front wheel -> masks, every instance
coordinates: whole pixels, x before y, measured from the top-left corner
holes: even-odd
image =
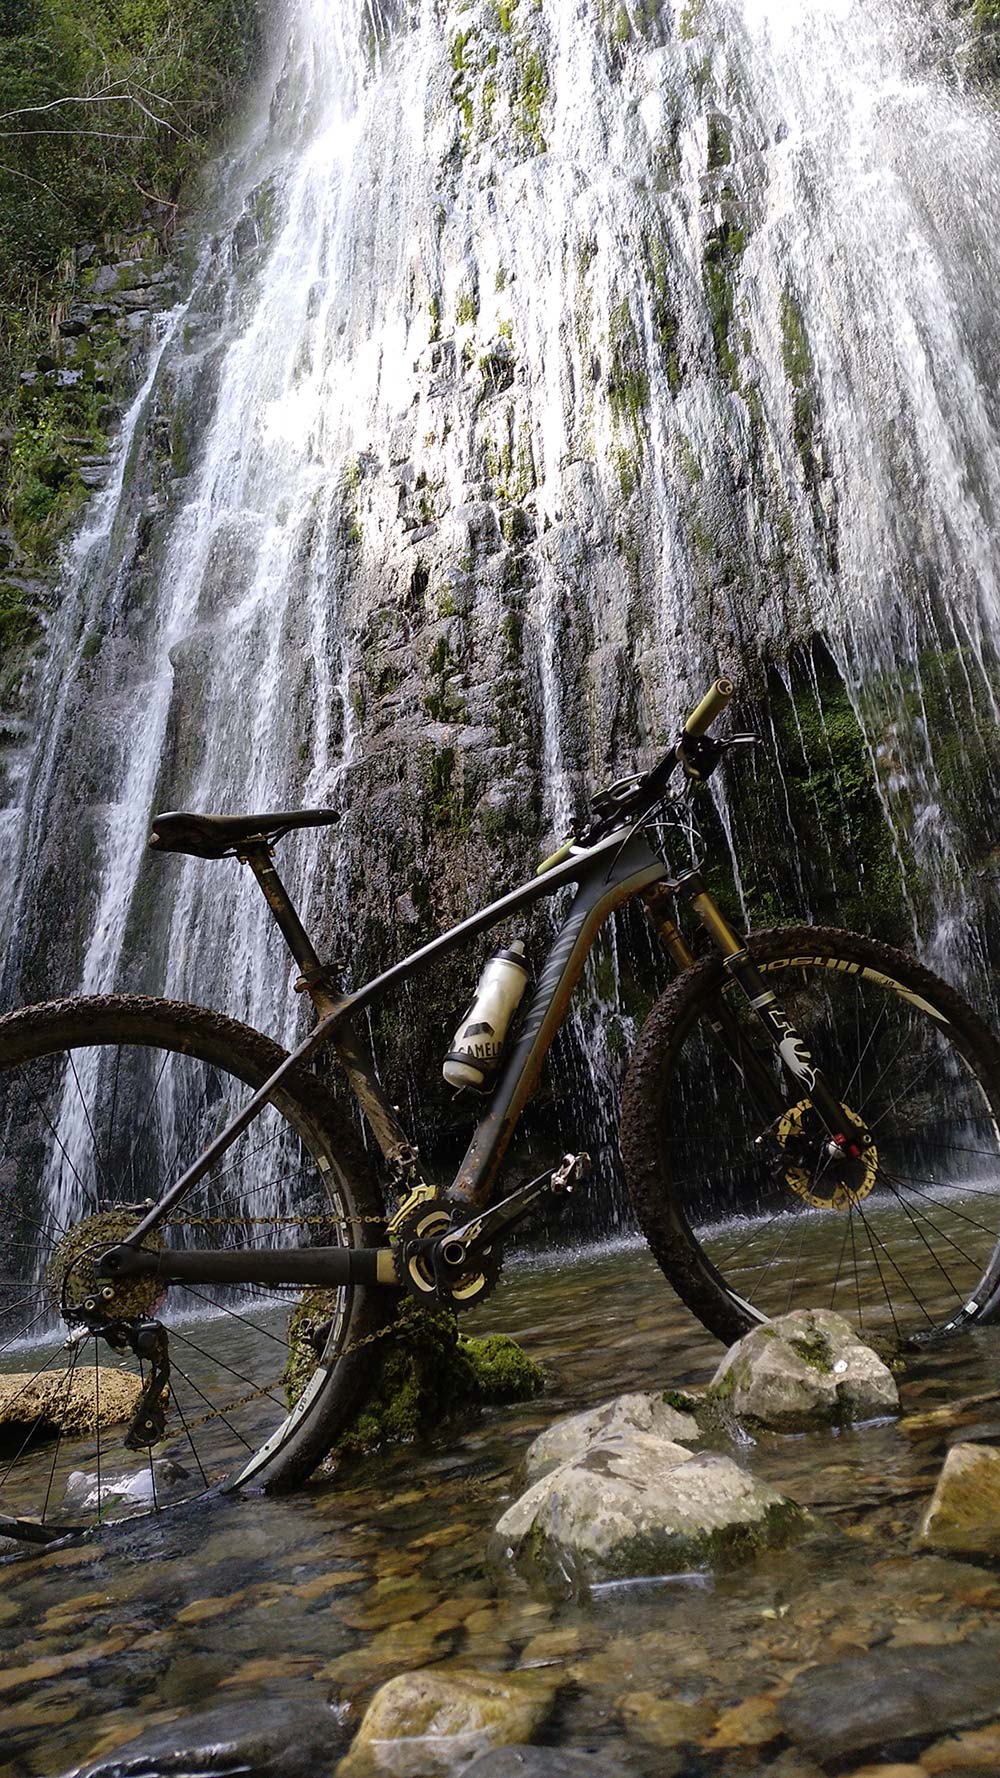
[[[668,1280],[706,1327],[728,1344],[766,1318],[805,1306],[836,1309],[862,1329],[906,1339],[994,1317],[1000,1295],[1000,1043],[956,992],[903,952],[857,935],[808,927],[756,933],[748,942],[749,953],[866,1144],[853,1160],[831,1156],[829,1140],[801,1089],[791,1087],[761,1026],[719,958],[707,958],[670,985],[645,1022],[630,1064],[623,1101],[622,1148],[629,1188],[642,1231]]]
[[[96,1273],[100,1254],[126,1237],[151,1205],[284,1059],[284,1052],[262,1035],[206,1009],[136,996],[56,1002],[0,1018],[0,1530],[37,1543],[76,1528],[176,1503],[211,1488],[290,1486],[310,1473],[354,1408],[371,1374],[371,1345],[387,1322],[386,1294],[354,1287],[319,1294],[268,1287],[169,1287],[144,1279],[107,1291],[106,1332],[98,1329],[107,1282]],[[359,1143],[314,1075],[299,1069],[147,1243],[191,1249],[318,1244],[375,1246],[384,1234],[379,1193]],[[295,1310],[303,1344],[290,1350],[289,1317]]]

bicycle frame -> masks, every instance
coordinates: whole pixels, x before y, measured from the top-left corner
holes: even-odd
[[[573,990],[603,924],[618,905],[667,878],[667,868],[640,835],[624,828],[521,886],[433,940],[353,992],[335,998],[328,978],[277,874],[267,846],[249,847],[241,858],[251,866],[284,937],[303,972],[298,985],[308,992],[321,1017],[310,1033],[148,1213],[123,1245],[136,1250],[259,1114],[285,1079],[328,1044],[335,1050],[376,1139],[401,1184],[421,1185],[416,1150],[410,1145],[381,1086],[371,1058],[352,1025],[355,1014],[422,969],[541,900],[571,885],[578,890],[545,959],[516,1037],[448,1195],[472,1207],[482,1207],[521,1111],[530,1097]]]
[[[249,844],[238,856],[251,867],[302,974],[296,988],[308,992],[320,1017],[308,1036],[254,1094],[240,1112],[161,1197],[123,1244],[103,1257],[100,1269],[107,1277],[160,1268],[160,1256],[140,1252],[142,1243],[257,1117],[289,1075],[328,1044],[335,1050],[356,1098],[401,1190],[413,1201],[438,1194],[420,1173],[419,1159],[382,1088],[369,1050],[358,1038],[353,1016],[419,971],[540,900],[573,885],[577,892],[548,952],[511,1049],[447,1196],[457,1205],[481,1210],[522,1111],[531,1095],[574,988],[602,926],[617,906],[641,894],[663,945],[680,969],[695,961],[664,906],[670,895],[684,894],[765,1029],[789,1077],[803,1088],[835,1143],[847,1143],[843,1109],[812,1062],[808,1051],[694,869],[669,882],[667,868],[637,828],[621,827],[589,847],[573,848],[568,857],[417,950],[355,991],[337,996],[279,877],[266,841]],[[288,1283],[397,1283],[390,1249],[312,1248],[191,1255],[170,1253],[174,1281]],[[753,1090],[766,1102],[775,1096],[775,1083],[746,1048],[730,1015],[723,1008],[713,1031]]]

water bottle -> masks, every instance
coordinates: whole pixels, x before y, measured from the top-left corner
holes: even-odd
[[[459,1026],[443,1065],[443,1076],[455,1088],[469,1087],[481,1091],[485,1089],[497,1067],[511,1021],[525,991],[529,978],[522,941],[518,940],[489,959],[480,980],[473,1003]]]

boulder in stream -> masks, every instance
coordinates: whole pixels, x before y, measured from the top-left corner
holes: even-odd
[[[114,1366],[78,1366],[68,1379],[63,1371],[49,1375],[34,1372],[12,1373],[0,1378],[0,1450],[13,1440],[17,1445],[26,1437],[82,1436],[132,1418],[142,1392],[142,1382],[138,1375]]]
[[[625,1428],[603,1437],[542,1476],[501,1516],[494,1533],[493,1554],[516,1563],[564,1594],[604,1580],[653,1576],[744,1561],[764,1548],[785,1545],[809,1524],[808,1514],[776,1490],[746,1473],[727,1456],[693,1452],[653,1432]]]
[[[898,1390],[890,1368],[841,1316],[827,1309],[800,1309],[761,1324],[733,1346],[720,1363],[705,1398],[712,1405],[723,1405],[742,1421],[779,1431],[796,1431],[831,1425],[839,1426],[894,1415],[899,1411]]]
[[[1000,1448],[972,1443],[957,1443],[950,1448],[930,1502],[923,1516],[918,1535],[921,1545],[970,1554],[1000,1554]]]
[[[496,1747],[529,1742],[553,1703],[556,1682],[534,1672],[479,1673],[470,1669],[439,1667],[401,1674],[382,1685],[372,1698],[346,1758],[337,1766],[337,1778],[371,1778],[372,1773],[391,1772],[394,1778],[428,1778],[429,1774],[449,1772],[476,1755]]]
[[[560,1464],[581,1455],[598,1440],[633,1430],[647,1432],[676,1443],[697,1442],[700,1436],[697,1421],[668,1404],[659,1393],[632,1393],[622,1395],[596,1408],[557,1420],[533,1441],[524,1459],[527,1483],[533,1483]]]

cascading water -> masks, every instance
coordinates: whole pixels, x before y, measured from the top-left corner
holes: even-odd
[[[998,589],[989,518],[1000,506],[1000,418],[996,390],[1000,138],[993,113],[960,83],[963,25],[925,0],[809,0],[791,13],[781,0],[414,3],[384,17],[365,0],[288,0],[262,102],[240,149],[215,174],[188,300],[169,317],[121,442],[121,474],[74,548],[11,851],[25,877],[7,942],[7,999],[134,986],[219,1005],[289,1038],[297,1011],[268,917],[230,867],[146,861],[145,838],[154,808],[245,809],[316,803],[343,807],[337,838],[288,842],[281,861],[306,917],[358,975],[517,879],[598,780],[641,758],[720,666],[773,695],[758,766],[718,794],[718,832],[750,914],[810,912],[831,824],[843,827],[873,913],[885,897],[940,965],[980,986],[991,928],[986,889],[968,887],[990,839],[962,822],[996,781],[986,740],[996,716]],[[628,977],[646,964],[616,949],[593,972],[555,1088],[566,1133],[612,1128],[613,1090],[634,1020]],[[386,1024],[406,1086],[437,1064],[476,961],[415,997]],[[797,856],[802,808],[820,837]]]

